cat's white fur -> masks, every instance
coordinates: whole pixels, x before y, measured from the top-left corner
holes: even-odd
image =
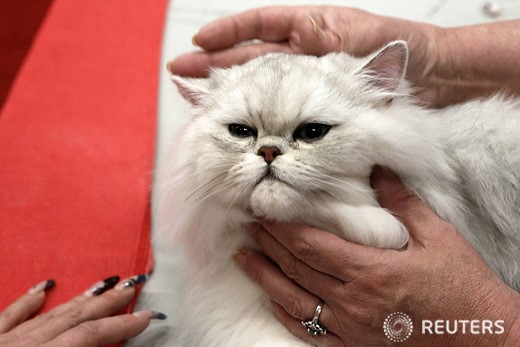
[[[231,68],[214,70],[208,79],[184,79],[173,75],[173,79],[186,99],[193,104],[193,120],[178,133],[170,158],[159,170],[155,188],[161,199],[159,230],[162,239],[184,246],[187,258],[183,309],[179,314],[182,343],[187,346],[301,346],[306,345],[288,333],[263,303],[261,291],[233,262],[232,254],[243,245],[253,245],[246,226],[258,216],[278,221],[305,223],[328,230],[349,240],[378,247],[400,248],[407,243],[408,234],[404,226],[387,211],[379,206],[368,180],[375,163],[389,167],[399,175],[407,187],[418,194],[443,218],[453,223],[503,279],[517,291],[520,287],[520,103],[497,96],[488,100],[477,100],[439,110],[424,110],[415,104],[404,76],[408,55],[406,42],[395,41],[367,58],[358,59],[339,53],[319,57],[271,54]],[[312,142],[292,139],[295,129],[304,122],[334,125],[322,139]],[[277,179],[263,179],[269,166],[258,152],[260,146],[276,146],[283,152],[270,165]],[[228,125],[234,123],[249,125],[258,131],[258,137],[238,138],[228,132]]]

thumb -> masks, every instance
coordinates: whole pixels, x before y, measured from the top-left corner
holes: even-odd
[[[376,165],[371,176],[371,185],[377,192],[378,200],[381,206],[391,211],[407,228],[410,234],[410,238],[412,242],[420,242],[432,238],[436,233],[437,228],[442,219],[416,195],[408,190],[402,183],[400,179],[391,171]]]
[[[333,29],[326,26],[323,14],[315,13],[301,15],[295,23],[295,32],[299,38],[299,45],[302,53],[320,56],[333,52],[338,52],[342,51],[342,41],[340,36]]]

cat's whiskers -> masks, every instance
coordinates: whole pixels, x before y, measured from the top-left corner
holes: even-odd
[[[227,183],[219,185],[218,185],[214,187],[211,187],[207,190],[205,192],[207,195],[203,197],[198,201],[196,201],[192,208],[196,207],[198,205],[209,198],[219,193],[232,186],[231,184]]]
[[[198,188],[185,199],[185,202],[187,202],[198,192],[202,189],[206,187],[213,182],[224,175],[227,174],[227,171],[224,171],[204,184]],[[211,187],[210,188],[211,190]]]
[[[366,190],[353,183],[349,182],[349,180],[343,180],[328,174],[320,172],[319,174],[320,176],[324,176],[331,179],[341,183],[341,186],[337,186],[339,187],[348,186],[348,187],[357,191],[361,193],[366,193]]]
[[[221,218],[219,222],[219,224],[223,224],[222,223],[225,219],[225,217],[228,212],[237,199],[241,194],[240,190],[235,197],[231,202],[225,211]]]
[[[315,191],[323,197],[325,201],[327,200],[326,196],[322,193],[325,192],[335,198],[340,202],[345,203],[345,201],[334,193],[335,192],[331,191],[330,187],[335,188],[339,190],[343,190],[343,187],[340,186],[332,183],[325,180],[320,179],[316,177],[313,177],[313,181],[319,189]],[[323,183],[326,185],[321,185],[317,183]]]

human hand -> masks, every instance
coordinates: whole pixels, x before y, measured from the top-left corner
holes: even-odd
[[[54,287],[54,281],[50,280],[42,282],[30,289],[28,293],[24,295],[0,313],[0,345],[8,347],[27,346],[100,346],[117,343],[140,334],[148,325],[151,319],[166,319],[165,315],[152,311],[143,311],[113,316],[130,303],[135,293],[135,286],[146,281],[147,275],[140,275],[129,278],[118,283],[119,277],[111,277],[97,283],[84,293],[57,307],[48,312],[27,320],[39,310],[45,299],[46,291]]]
[[[373,173],[373,186],[378,192],[380,204],[394,212],[407,227],[410,233],[410,242],[405,250],[376,249],[348,242],[332,234],[307,226],[265,224],[253,230],[253,235],[264,252],[275,264],[258,252],[251,249],[241,249],[234,259],[263,289],[272,302],[274,313],[293,335],[319,345],[332,346],[383,345],[390,343],[383,333],[383,321],[390,313],[404,312],[413,319],[415,331],[402,345],[438,346],[453,345],[461,346],[520,345],[520,321],[518,315],[520,304],[520,295],[501,282],[464,238],[448,223],[440,218],[416,196],[405,189],[397,177],[387,177],[379,168]],[[457,319],[504,320],[504,334],[498,335],[445,334],[441,335],[422,334],[420,323],[423,319],[453,321]],[[311,318],[320,299],[325,302],[319,323],[330,331],[326,336],[309,336],[300,321]]]
[[[202,77],[207,74],[209,67],[226,67],[242,63],[268,52],[281,52],[310,54],[319,56],[332,52],[343,51],[355,56],[365,56],[393,40],[402,39],[407,41],[410,51],[410,58],[407,77],[419,88],[418,96],[428,103],[434,105],[439,103],[437,85],[434,86],[436,66],[440,57],[438,44],[443,36],[443,29],[436,26],[376,15],[352,8],[327,6],[302,6],[298,7],[268,7],[249,11],[215,21],[205,26],[194,36],[193,42],[205,50],[183,55],[169,63],[169,68],[172,73],[185,76]],[[251,44],[241,45],[243,43],[255,39],[260,41]]]

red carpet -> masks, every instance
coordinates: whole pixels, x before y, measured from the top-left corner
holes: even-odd
[[[157,96],[160,53],[166,0],[94,0],[84,1],[54,0],[14,83],[0,115],[0,273],[3,279],[0,283],[0,310],[39,281],[53,277],[58,283],[48,296],[46,310],[83,291],[96,281],[112,275],[128,276],[147,271],[150,265],[149,190],[151,182],[155,137]]]

